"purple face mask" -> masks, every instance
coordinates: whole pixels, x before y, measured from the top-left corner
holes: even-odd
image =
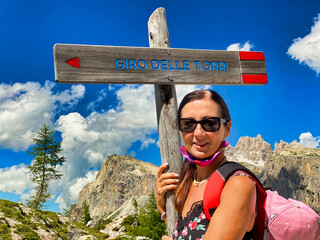
[[[182,155],[189,161],[197,165],[202,167],[206,167],[212,164],[221,154],[224,149],[229,145],[228,142],[224,141],[223,141],[218,150],[214,155],[213,157],[203,159],[199,158],[197,158],[191,154],[186,150],[184,146],[180,147],[179,149]]]

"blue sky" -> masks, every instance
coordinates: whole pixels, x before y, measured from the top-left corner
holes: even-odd
[[[68,161],[60,170],[64,175],[63,179],[52,184],[49,189],[53,196],[46,208],[54,211],[67,207],[76,201],[79,192],[86,183],[93,181],[97,172],[108,155],[115,154],[129,155],[145,161],[160,165],[153,85],[84,85],[56,84],[54,77],[53,48],[55,43],[98,45],[149,47],[147,21],[157,7],[164,7],[166,10],[171,48],[180,48],[219,50],[247,50],[264,52],[269,83],[264,86],[176,86],[178,101],[186,93],[194,89],[208,87],[217,91],[224,97],[230,109],[233,125],[228,141],[233,147],[241,136],[255,137],[258,133],[272,146],[281,140],[291,142],[295,140],[311,147],[319,147],[320,129],[319,93],[320,89],[320,1],[213,1],[174,1],[170,0],[106,1],[13,1],[5,0],[0,2],[0,30],[1,34],[0,79],[0,198],[16,201],[23,201],[31,195],[34,186],[28,179],[27,165],[31,164],[32,159],[26,153],[32,145],[32,139],[41,126],[45,122],[55,129],[62,143]]]

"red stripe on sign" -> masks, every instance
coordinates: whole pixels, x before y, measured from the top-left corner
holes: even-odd
[[[268,82],[268,80],[267,75],[242,75],[243,84],[267,84]]]
[[[79,59],[80,58],[76,57],[74,58],[73,58],[69,60],[66,61],[66,63],[76,68],[79,68]]]
[[[264,53],[263,52],[259,52],[243,51],[239,51],[240,59],[241,60],[258,60],[265,61]]]

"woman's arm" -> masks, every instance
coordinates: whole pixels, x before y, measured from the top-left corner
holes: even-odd
[[[176,189],[177,185],[179,181],[178,176],[178,174],[174,173],[164,173],[164,170],[169,166],[166,162],[159,167],[157,175],[156,188],[156,199],[157,207],[160,213],[163,214],[166,210],[166,200],[165,196],[168,191]],[[164,219],[167,225],[167,219],[165,214]]]
[[[246,232],[250,232],[254,224],[255,218],[256,194],[256,187],[252,179],[246,176],[239,175],[233,177],[228,180],[221,194],[220,203],[212,217],[207,231],[203,240],[217,239],[222,240],[241,240]]]

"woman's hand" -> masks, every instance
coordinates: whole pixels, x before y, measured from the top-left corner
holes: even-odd
[[[164,173],[164,170],[168,167],[168,163],[163,163],[159,168],[157,173],[156,190],[156,197],[157,207],[161,214],[166,211],[166,201],[165,196],[168,191],[176,189],[177,185],[179,181],[178,176],[178,174],[174,173]]]
[[[162,240],[173,240],[167,236],[162,236]]]

